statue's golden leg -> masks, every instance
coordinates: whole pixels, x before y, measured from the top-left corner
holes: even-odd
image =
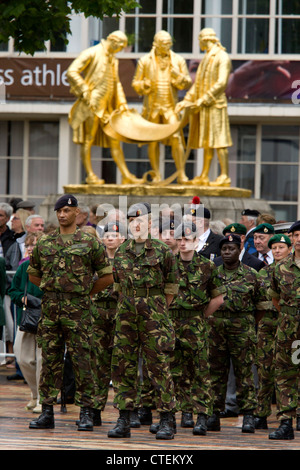
[[[177,179],[177,183],[179,184],[183,184],[187,182],[188,178],[185,173],[184,156],[185,153],[180,134],[176,134],[172,136],[172,145],[171,143],[172,151],[172,155],[176,168],[178,172]]]
[[[85,127],[85,142],[81,146],[81,159],[87,174],[86,183],[91,184],[103,184],[106,182],[102,179],[99,179],[94,172],[92,168],[91,159],[91,149],[95,134],[96,134],[98,125],[98,120],[94,118],[90,118],[84,123]]]
[[[220,166],[220,174],[215,181],[211,183],[211,185],[216,186],[230,186],[231,182],[231,180],[228,174],[229,170],[228,155],[228,149],[226,148],[219,148],[221,149],[217,149],[217,154]]]
[[[144,182],[143,178],[138,178],[134,175],[130,173],[126,164],[124,154],[119,141],[118,140],[110,139],[110,145],[111,155],[113,159],[120,171],[122,175],[122,184],[140,184]]]
[[[195,184],[204,186],[208,186],[210,185],[209,176],[209,172],[211,164],[212,159],[214,155],[214,149],[210,148],[205,148],[204,150],[204,154],[203,167],[201,175],[198,177],[193,178],[192,183]]]
[[[157,142],[150,142],[148,145],[148,155],[151,166],[154,173],[154,176],[152,180],[154,182],[160,182],[161,180],[161,175],[159,169],[159,143]]]

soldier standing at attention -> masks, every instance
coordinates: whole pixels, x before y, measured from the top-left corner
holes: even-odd
[[[53,232],[40,238],[37,243],[31,256],[28,271],[30,281],[37,285],[43,290],[42,313],[37,332],[37,341],[42,350],[42,366],[40,384],[40,401],[42,405],[42,414],[28,425],[32,429],[49,429],[54,428],[54,416],[53,407],[62,385],[62,375],[65,346],[70,354],[74,370],[76,386],[75,402],[81,409],[78,427],[78,431],[93,430],[94,381],[91,365],[91,353],[90,336],[92,315],[91,310],[91,295],[103,289],[113,282],[112,268],[107,258],[104,246],[94,237],[78,229],[76,225],[76,217],[78,213],[78,201],[73,195],[63,195],[56,203],[54,208],[60,226]],[[94,274],[99,278],[94,282]]]
[[[223,302],[221,282],[217,276],[217,269],[213,262],[194,251],[198,242],[196,227],[193,222],[184,222],[175,230],[175,237],[178,241],[179,253],[176,257],[179,274],[179,292],[170,307],[170,314],[176,334],[176,342],[171,369],[175,387],[177,406],[182,412],[181,427],[193,427],[193,435],[205,435],[207,428],[206,422],[208,417],[212,412],[212,399],[210,391],[211,386],[210,381],[208,363],[208,333],[205,315],[211,315]],[[194,411],[197,415],[197,421],[194,427],[193,416]]]
[[[138,361],[140,353],[144,359],[155,391],[155,409],[160,412],[160,426],[156,435],[156,439],[173,439],[174,435],[172,411],[175,407],[175,398],[173,381],[170,371],[170,352],[174,350],[175,340],[175,334],[168,312],[168,308],[174,296],[178,291],[178,276],[174,256],[166,245],[159,240],[150,238],[151,214],[150,205],[141,203],[132,205],[128,212],[129,228],[132,237],[123,243],[116,252],[113,265],[114,287],[119,294],[112,361],[112,379],[115,393],[114,406],[119,409],[119,416],[116,426],[108,432],[108,437],[113,438],[130,437],[130,411],[135,409],[137,398]]]
[[[224,303],[208,319],[210,325],[209,344],[209,358],[212,389],[214,397],[213,414],[208,420],[208,430],[220,431],[220,412],[224,409],[229,368],[231,357],[236,381],[236,388],[237,400],[241,414],[245,415],[243,419],[242,432],[249,433],[255,433],[253,412],[257,405],[252,366],[255,360],[256,346],[255,317],[257,311],[264,308],[263,302],[260,302],[264,294],[263,284],[259,279],[256,271],[240,262],[239,258],[241,242],[240,236],[232,234],[223,238],[220,243],[221,253],[224,264],[218,267],[218,275],[225,290],[224,294]]]
[[[291,234],[294,253],[288,256],[276,265],[273,274],[269,291],[270,295],[275,306],[280,312],[279,319],[275,341],[275,385],[277,409],[277,417],[280,422],[280,427],[269,435],[270,439],[281,439],[285,440],[294,439],[293,421],[293,417],[296,417],[296,412],[298,404],[299,370],[299,350],[300,328],[300,219],[292,225],[289,230]],[[296,429],[300,431],[300,419],[298,415]]]

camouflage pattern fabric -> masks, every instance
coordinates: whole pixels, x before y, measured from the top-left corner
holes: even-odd
[[[254,414],[259,417],[266,417],[270,416],[272,411],[271,407],[274,389],[274,376],[275,372],[274,361],[275,337],[278,323],[278,312],[268,295],[268,288],[270,287],[272,274],[276,263],[272,263],[259,271],[258,276],[262,277],[266,291],[266,297],[265,299],[266,305],[264,314],[257,327],[257,349],[256,362],[258,377],[258,388],[257,397],[258,405]]]
[[[139,254],[135,252],[135,241],[132,239],[125,241],[115,253],[113,273],[115,282],[114,287],[119,293],[119,299],[116,317],[116,323],[112,363],[112,378],[115,392],[114,406],[121,410],[126,409],[134,409],[137,403],[138,377],[138,362],[141,354],[144,359],[155,393],[155,408],[159,411],[171,411],[175,406],[174,386],[170,371],[170,364],[169,353],[174,349],[175,339],[174,330],[168,314],[166,294],[176,294],[178,290],[176,265],[174,256],[166,245],[158,240],[152,240],[148,237],[143,248]]]
[[[277,331],[275,341],[275,387],[276,393],[277,415],[278,419],[287,419],[296,416],[296,412],[298,404],[299,370],[299,364],[293,359],[299,346],[293,348],[293,343],[300,340],[300,270],[295,261],[293,253],[277,264],[276,264],[271,281],[271,285],[269,291],[270,296],[279,300],[280,312]]]
[[[111,273],[112,269],[106,255],[105,247],[98,242],[95,238],[77,229],[71,239],[64,243],[58,229],[53,232],[40,238],[33,251],[27,272],[35,276],[41,277],[41,288],[44,292],[42,304],[42,312],[37,334],[37,340],[42,350],[42,366],[40,387],[41,403],[48,404],[53,404],[61,388],[62,380],[63,357],[66,345],[71,357],[75,376],[76,388],[75,403],[81,406],[93,406],[94,386],[94,378],[91,368],[91,346],[90,337],[92,316],[91,311],[91,300],[89,294],[93,286],[95,273],[100,277],[105,274]]]
[[[171,364],[171,371],[174,381],[177,404],[177,410],[184,412],[204,413],[209,416],[212,412],[212,402],[208,355],[208,339],[207,322],[204,316],[204,310],[212,298],[222,294],[221,280],[217,277],[218,273],[214,263],[195,252],[191,262],[187,265],[181,259],[180,254],[176,256],[179,275],[179,290],[178,294],[171,304],[169,312],[173,323],[176,336],[175,348]]]
[[[211,379],[214,398],[213,408],[216,413],[224,410],[228,375],[231,357],[236,380],[236,392],[237,400],[241,413],[254,410],[257,405],[252,368],[255,358],[257,339],[255,329],[255,311],[264,307],[264,296],[265,292],[263,282],[259,279],[255,270],[241,263],[237,269],[232,271],[225,270],[224,265],[218,266],[218,275],[225,289],[224,302],[221,306],[209,319],[210,328],[209,337],[209,352]]]

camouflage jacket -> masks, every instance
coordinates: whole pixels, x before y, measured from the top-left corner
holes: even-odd
[[[114,289],[119,292],[125,289],[148,288],[155,288],[160,289],[166,294],[177,294],[178,290],[178,273],[174,256],[166,244],[156,239],[152,239],[149,237],[140,253],[136,253],[135,248],[135,239],[127,239],[118,249],[116,252],[113,265],[114,285]]]
[[[271,284],[268,292],[271,297],[279,300],[279,304],[283,313],[286,308],[292,307],[292,308],[300,309],[300,269],[295,262],[294,252],[278,263],[275,266],[271,280]]]
[[[85,295],[89,294],[94,282],[94,273],[101,277],[112,272],[112,268],[107,257],[105,247],[94,237],[78,229],[76,229],[72,239],[64,243],[58,228],[53,232],[43,236],[39,239],[34,249],[30,259],[30,264],[27,271],[28,273],[41,278],[40,288],[44,291],[60,293],[74,293],[80,295]]]
[[[265,296],[264,300],[265,304],[264,303],[266,312],[267,311],[271,311],[278,314],[277,310],[273,304],[272,300],[269,293],[269,289],[271,285],[272,275],[275,268],[275,262],[273,262],[273,263],[264,267],[257,272],[258,278],[259,278],[263,281],[264,285],[264,290]]]
[[[203,311],[211,299],[219,295],[224,291],[215,264],[200,254],[195,252],[191,261],[186,268],[185,264],[181,259],[180,254],[176,255],[177,264],[179,276],[179,289],[178,294],[170,306],[170,312],[177,310],[198,310]]]
[[[265,299],[266,293],[263,280],[258,277],[258,273],[252,268],[240,262],[238,269],[231,271],[225,270],[224,265],[220,265],[218,268],[218,276],[225,290],[224,298],[224,302],[216,312],[229,311],[244,315],[253,313],[254,314],[256,310],[265,310]]]

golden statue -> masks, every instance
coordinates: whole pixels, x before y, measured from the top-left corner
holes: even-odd
[[[200,31],[199,36],[199,41],[200,49],[206,51],[205,55],[198,67],[196,75],[195,82],[182,101],[177,104],[174,112],[179,112],[185,109],[189,109],[190,113],[189,144],[190,148],[204,148],[204,160],[202,172],[200,176],[194,178],[190,183],[205,186],[230,186],[231,182],[228,173],[228,147],[232,145],[229,121],[227,111],[227,100],[225,92],[231,69],[231,62],[229,57],[216,35],[215,31],[210,28],[205,28]],[[214,155],[214,149],[216,149],[221,171],[215,182],[209,182],[209,171],[212,159]]]
[[[192,83],[185,60],[180,56],[171,50],[172,44],[172,39],[169,33],[165,31],[161,31],[155,34],[153,44],[152,50],[138,61],[137,68],[132,83],[134,90],[140,95],[144,95],[142,117],[152,123],[166,123],[170,124],[179,123],[179,117],[175,112],[175,107],[177,103],[177,96],[178,90],[188,89]],[[164,143],[170,145],[172,149],[172,156],[174,160],[177,171],[177,183],[184,183],[189,180],[185,173],[185,147],[182,131],[178,131],[171,135]],[[161,180],[161,175],[159,169],[159,143],[157,138],[153,138],[153,141],[148,143],[148,153],[149,159],[152,169],[149,173],[152,177],[152,183],[159,183]]]
[[[103,127],[108,123],[111,115],[116,109],[123,111],[128,110],[127,101],[119,78],[118,67],[118,61],[114,55],[127,46],[127,36],[120,31],[113,31],[106,39],[82,52],[72,63],[67,70],[67,77],[71,87],[71,92],[78,98],[70,111],[69,120],[70,124],[73,129],[73,141],[81,145],[81,158],[87,174],[86,180],[87,184],[104,184],[104,180],[97,177],[92,169],[91,158],[91,149],[92,145],[110,148],[111,154],[122,175],[122,184],[135,184],[140,183],[144,180],[137,178],[129,172],[119,140],[110,137],[103,131]]]

